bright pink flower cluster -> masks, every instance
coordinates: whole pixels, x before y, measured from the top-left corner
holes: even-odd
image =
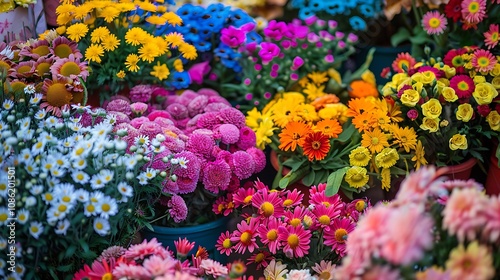
[[[245,254],[247,251],[252,254],[247,264],[256,263],[258,268],[265,268],[273,258],[278,259],[293,265],[298,258],[303,262],[309,261],[320,263],[320,258],[338,261],[345,255],[345,244],[349,235],[354,229],[359,218],[370,206],[369,201],[358,199],[348,203],[343,202],[338,195],[329,196],[325,195],[326,183],[311,187],[309,197],[309,206],[304,205],[302,201],[304,194],[296,190],[283,190],[273,191],[259,181],[252,185],[241,188],[232,194],[218,199],[213,208],[214,212],[228,215],[232,212],[242,210],[242,217],[246,218],[238,224],[236,231],[223,233],[218,240],[216,247],[222,254],[230,255],[234,253]]]

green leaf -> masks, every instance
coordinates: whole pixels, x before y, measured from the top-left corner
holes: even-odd
[[[423,30],[420,26],[416,26],[414,29],[414,36],[411,36],[409,39],[411,43],[415,45],[419,45],[423,44],[427,42],[431,42],[431,41],[428,35],[425,30]]]
[[[294,183],[303,178],[310,170],[309,166],[308,165],[304,166],[303,166],[295,171],[291,172],[290,172],[281,179],[279,183],[279,187],[283,189],[284,189],[289,185]]]
[[[349,168],[350,167],[345,167],[343,168],[338,170],[332,173],[328,176],[326,189],[325,194],[328,196],[333,196],[333,195],[338,193],[341,184],[346,173]]]
[[[152,232],[154,232],[154,230],[152,226],[150,225],[152,224],[146,223],[143,225],[149,230]]]
[[[70,272],[72,270],[73,266],[73,264],[67,264],[69,265],[64,265],[60,266],[62,265],[57,266],[57,270],[63,272]]]
[[[309,186],[313,185],[315,181],[316,173],[314,170],[311,170],[308,174],[303,177],[302,182],[304,185]]]
[[[339,136],[338,138],[332,139],[335,141],[344,142],[348,141],[357,130],[356,129],[353,124],[349,121],[348,121],[345,126],[342,132]]]
[[[69,246],[66,250],[65,255],[64,253],[64,258],[68,258],[74,255],[75,252],[77,248],[77,246],[73,244]]]
[[[88,244],[86,243],[84,239],[80,239],[78,240],[84,252],[85,251],[90,251]]]
[[[395,47],[404,42],[405,41],[409,40],[411,36],[411,34],[406,28],[402,27],[400,27],[397,32],[392,35],[391,38],[391,45]]]
[[[291,171],[295,171],[302,167],[303,165],[307,160],[305,159],[301,159],[303,160],[298,161],[292,158],[288,159],[283,162],[283,165],[290,167],[293,170]]]

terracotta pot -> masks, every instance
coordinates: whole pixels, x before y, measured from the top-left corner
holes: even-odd
[[[451,180],[458,179],[462,180],[466,180],[470,179],[471,172],[473,168],[477,163],[477,159],[475,158],[471,158],[466,161],[460,164],[443,167],[441,168],[445,169],[445,171],[442,176],[446,176]]]
[[[490,157],[490,162],[488,171],[486,181],[484,186],[487,194],[492,195],[496,195],[500,194],[500,169],[498,166],[498,160],[495,154],[496,148],[492,150],[492,153]]]
[[[291,184],[286,188],[289,189],[296,189],[300,191],[304,194],[303,203],[304,205],[308,206],[309,202],[310,186],[306,186],[306,185],[302,183],[302,180],[299,181]],[[277,154],[273,149],[270,154],[270,161],[272,166],[277,170],[279,170],[280,165],[278,159]],[[341,190],[339,193],[338,193],[343,202],[348,203],[352,201],[352,200],[347,197]],[[282,167],[282,174],[285,175],[289,173],[290,169],[286,167]]]

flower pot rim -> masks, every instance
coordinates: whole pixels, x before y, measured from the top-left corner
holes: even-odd
[[[442,167],[445,171],[444,173],[447,174],[456,173],[464,171],[470,169],[475,165],[476,165],[478,160],[475,158],[469,158],[469,159],[459,164]]]
[[[204,231],[216,228],[223,224],[227,224],[229,220],[228,216],[218,218],[217,220],[201,224],[189,226],[179,227],[171,227],[155,225],[152,224],[153,232],[157,233],[174,235],[181,234],[186,234],[195,232]],[[149,229],[145,228],[146,230],[150,231]]]

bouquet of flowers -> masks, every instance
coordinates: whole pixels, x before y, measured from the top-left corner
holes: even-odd
[[[335,278],[341,280],[348,279],[377,277],[383,279],[498,279],[500,269],[500,251],[498,239],[500,230],[500,196],[486,196],[481,185],[472,180],[451,180],[441,177],[441,169],[436,170],[434,166],[426,166],[407,177],[394,200],[386,204],[377,204],[362,217],[346,243],[346,256],[343,260],[342,265],[337,267]]]
[[[139,192],[135,201],[135,213],[143,225],[148,227],[152,224],[174,227],[204,223],[216,219],[215,214],[210,210],[214,201],[218,198],[232,192],[239,187],[240,182],[263,170],[266,160],[264,153],[256,147],[255,133],[245,125],[245,116],[231,105],[215,91],[208,89],[201,89],[197,92],[187,90],[179,95],[169,95],[167,90],[152,85],[139,85],[130,90],[130,100],[118,95],[106,105],[106,109],[117,116],[117,130],[127,130],[125,138],[131,151],[150,150],[151,154],[147,159],[149,163],[144,166],[146,175],[142,177],[144,185],[152,183],[148,182],[159,175],[162,179],[153,191],[144,191],[141,186],[135,191]],[[151,95],[162,96],[166,99],[159,107],[153,107],[155,98]],[[151,150],[147,145],[153,145]]]
[[[493,55],[488,50],[471,47],[450,50],[443,59],[430,58],[418,63],[408,54],[400,55],[393,64],[394,69],[399,70],[382,89],[382,94],[402,112],[402,121],[398,124],[417,131],[417,140],[421,140],[425,151],[425,158],[427,162],[440,166],[460,163],[469,158],[473,157],[482,161],[482,152],[488,149],[483,146],[484,141],[497,135],[498,114],[495,99],[498,95],[497,87],[500,66]]]
[[[238,211],[243,219],[232,232],[227,231],[221,234],[216,246],[221,253],[226,255],[252,253],[246,265],[256,264],[258,269],[264,269],[273,275],[279,275],[284,268],[293,269],[305,269],[313,267],[317,274],[331,273],[333,268],[345,255],[345,243],[351,233],[355,229],[358,219],[371,207],[368,200],[358,199],[344,204],[339,195],[327,196],[325,192],[327,184],[322,184],[312,187],[308,198],[309,207],[303,205],[304,194],[296,190],[282,190],[272,191],[260,181],[256,181],[253,185],[241,188],[232,195],[218,200],[214,205],[214,211],[228,215],[234,211]],[[280,269],[277,264],[284,264]],[[267,279],[277,279],[272,277]]]
[[[87,265],[75,274],[73,279],[77,280],[90,279],[124,279],[147,280],[152,279],[159,280],[184,279],[182,280],[214,279],[225,280],[236,279],[240,279],[247,269],[245,265],[242,261],[237,261],[224,265],[210,258],[205,248],[199,246],[195,254],[189,255],[190,251],[195,248],[195,242],[190,242],[186,239],[180,239],[175,242],[176,256],[168,247],[164,247],[154,238],[149,241],[144,240],[142,243],[133,245],[127,248],[120,246],[112,246],[104,250],[98,258],[94,260],[91,266]]]
[[[183,67],[184,62],[197,58],[196,47],[184,41],[183,35],[173,32],[159,36],[155,35],[156,28],[163,26],[176,26],[182,24],[182,20],[175,12],[167,11],[168,5],[148,1],[133,3],[126,1],[108,1],[104,2],[89,0],[80,4],[74,3],[64,3],[58,6],[56,11],[58,15],[57,22],[60,26],[57,31],[78,43],[78,47],[85,56],[85,60],[89,62],[89,70],[91,74],[88,81],[89,92],[99,94],[101,98],[101,102],[118,93],[139,84],[157,84],[170,88],[187,88],[191,81],[188,74]]]

